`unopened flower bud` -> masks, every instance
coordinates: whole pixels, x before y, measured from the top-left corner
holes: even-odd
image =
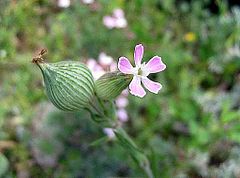
[[[42,72],[46,89],[47,96],[56,107],[62,110],[67,111],[77,111],[81,108],[87,107],[94,94],[94,82],[93,77],[91,73],[88,68],[81,63],[77,62],[69,61],[53,63],[48,64],[42,61],[36,60],[32,62],[37,64],[40,68]]]
[[[131,80],[131,76],[124,74],[118,71],[114,72],[110,72],[105,74],[97,80],[95,84],[96,88],[96,92],[99,98],[106,100],[111,100],[116,98],[129,84]]]

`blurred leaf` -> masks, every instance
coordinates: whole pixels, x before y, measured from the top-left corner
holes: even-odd
[[[107,142],[108,141],[108,137],[106,136],[101,138],[100,138],[96,140],[89,144],[91,145],[89,146],[94,146],[92,147],[98,146]]]
[[[0,176],[3,176],[6,171],[8,170],[9,164],[9,163],[6,157],[2,154],[0,154]]]

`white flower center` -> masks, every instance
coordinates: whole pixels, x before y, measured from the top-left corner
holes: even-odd
[[[149,74],[148,70],[146,70],[146,69],[145,65],[146,67],[145,63],[145,62],[140,65],[133,68],[132,72],[134,76],[145,77],[147,77]]]

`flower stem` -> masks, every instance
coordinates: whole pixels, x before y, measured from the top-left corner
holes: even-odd
[[[137,146],[134,142],[125,131],[125,130],[120,127],[119,127],[114,130],[114,131],[117,137],[120,144],[132,157],[139,166],[140,168],[144,170],[144,171],[148,177],[149,178],[154,178],[150,165],[150,163],[147,157]]]
[[[98,109],[94,107],[95,111],[99,113],[98,114],[104,118],[103,120],[106,120],[109,126],[113,128],[118,141],[123,148],[127,151],[139,166],[142,170],[143,169],[146,174],[148,178],[154,178],[150,165],[150,163],[147,157],[142,151],[142,150],[138,148],[138,147],[135,143],[125,131],[118,122],[114,119],[108,119],[111,117],[106,116],[105,113],[102,112]],[[100,106],[102,111],[107,111],[108,108],[106,108],[103,102],[98,98],[97,99],[98,103]],[[100,123],[102,128],[106,126],[106,123],[102,125],[101,122],[97,122]]]

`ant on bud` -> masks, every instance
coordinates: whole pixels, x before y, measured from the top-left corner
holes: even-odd
[[[45,49],[41,49],[41,50],[38,54],[37,56],[33,57],[32,62],[32,63],[36,63],[36,64],[40,62],[41,63],[45,62],[44,61],[43,57],[42,59],[43,55],[45,55],[47,53],[47,49],[43,48]]]

